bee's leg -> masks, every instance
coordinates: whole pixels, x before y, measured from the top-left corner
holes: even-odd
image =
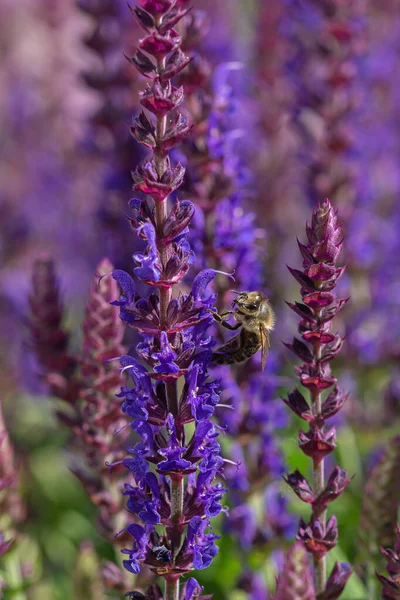
[[[239,323],[235,323],[234,325],[229,324],[225,319],[225,318],[231,316],[229,315],[234,314],[234,311],[225,311],[221,313],[218,313],[213,311],[209,311],[212,315],[215,320],[224,327],[228,329],[233,331],[238,329],[243,324]]]
[[[242,326],[242,323],[236,323],[233,325],[225,321],[221,320],[220,323],[221,325],[229,330],[234,331],[238,329],[238,328]]]
[[[207,313],[208,311],[214,318],[216,320],[219,322],[220,322],[226,317],[229,315],[234,314],[234,311],[228,310],[230,311],[225,311],[221,313],[219,313],[213,310],[209,309],[207,309]]]
[[[233,325],[229,323],[225,320],[222,318],[228,313],[221,313],[219,316],[218,314],[216,319],[220,325],[228,329],[229,330],[234,331],[241,327],[243,325],[240,323],[236,323]]]
[[[221,313],[215,312],[211,310],[207,310],[212,314],[213,317],[218,323],[223,324],[226,317],[227,317],[231,314],[233,314],[233,311],[225,311]]]
[[[217,315],[217,319],[219,322],[226,321],[224,320],[232,314],[234,314],[234,311],[230,310],[226,310],[228,311],[224,311],[221,313],[213,313]]]

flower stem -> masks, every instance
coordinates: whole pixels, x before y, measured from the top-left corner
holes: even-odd
[[[171,524],[170,531],[173,559],[177,554],[181,545],[184,487],[184,476],[178,475],[171,478]],[[163,243],[162,234],[164,224],[168,214],[168,197],[162,201],[156,203],[156,218],[157,242],[163,269],[167,264],[169,257],[168,247]],[[179,424],[179,406],[177,384],[175,380],[166,383],[168,410],[174,417],[177,428],[177,436],[180,441],[183,436],[183,431]],[[156,135],[157,147],[154,153],[154,159],[160,180],[166,168],[166,162],[160,150],[162,138],[166,128],[166,117],[157,118]],[[160,309],[160,326],[163,331],[167,331],[168,322],[167,313],[172,294],[170,287],[159,287]],[[165,581],[165,600],[179,600],[180,576],[175,577],[167,577]]]
[[[165,600],[179,600],[180,590],[180,579],[179,577],[173,578],[170,577],[165,579]]]
[[[167,264],[169,256],[168,255],[168,249],[164,244],[160,232],[167,217],[167,204],[168,200],[167,198],[161,202],[156,203],[156,217],[157,239],[157,244],[160,255],[163,268]],[[167,329],[167,310],[172,296],[170,287],[159,287],[160,311],[160,324],[161,330],[166,331]]]
[[[314,554],[314,573],[316,589],[317,593],[320,593],[324,591],[326,587],[326,555],[325,555],[318,559]],[[313,462],[313,470],[314,492],[317,497],[324,487],[324,462],[322,459],[319,463]],[[320,515],[319,519],[323,527],[323,530],[325,534],[326,518],[326,510]]]
[[[314,575],[317,594],[322,593],[326,587],[327,568],[326,570],[326,557],[325,555],[319,558],[314,555]],[[323,491],[325,483],[325,470],[324,459],[323,459],[313,461],[313,490],[316,497]],[[311,392],[311,405],[314,416],[317,417],[321,414],[321,410],[322,400],[320,391]],[[320,520],[323,528],[323,533],[325,536],[326,522],[326,509],[321,513],[315,515],[313,510],[313,515]],[[317,365],[320,365],[321,353],[321,348],[317,347],[315,350],[315,361]]]
[[[156,146],[154,150],[154,161],[158,174],[159,179],[161,179],[165,171],[167,164],[166,158],[163,154],[161,148],[162,139],[165,134],[167,123],[167,115],[156,118],[156,131],[155,136],[156,142]],[[161,233],[163,226],[168,214],[168,196],[162,202],[156,202],[156,215],[157,244],[160,255],[163,268],[168,263],[168,248],[163,242]],[[161,329],[166,331],[167,317],[167,311],[169,303],[171,299],[171,288],[159,288],[160,306],[160,311]],[[161,59],[157,61],[157,70],[160,75],[165,67],[165,59]]]
[[[171,535],[174,557],[176,556],[180,548],[183,528],[183,510],[184,488],[184,476],[180,475],[171,476],[171,520],[172,524],[171,531]]]

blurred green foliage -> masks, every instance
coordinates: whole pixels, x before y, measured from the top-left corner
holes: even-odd
[[[1,570],[13,584],[13,589],[6,592],[4,597],[14,600],[69,600],[77,596],[74,590],[77,584],[75,576],[78,552],[82,542],[90,541],[95,553],[92,559],[86,557],[87,561],[117,560],[112,546],[100,538],[95,529],[96,511],[73,474],[68,469],[69,455],[64,449],[68,433],[55,419],[54,412],[58,401],[53,398],[21,396],[6,400],[5,409],[13,440],[19,456],[21,457],[22,493],[27,506],[27,517],[21,528],[21,538],[3,562]],[[335,502],[334,511],[338,518],[340,537],[339,545],[329,556],[330,566],[336,560],[353,562],[356,555],[356,542],[360,508],[368,465],[372,453],[394,433],[395,427],[384,430],[372,427],[367,429],[342,424],[339,428],[337,449],[335,459],[339,465],[355,475],[347,491]],[[212,567],[195,575],[209,593],[213,593],[215,600],[240,600],[246,597],[245,593],[234,588],[244,564],[262,573],[273,588],[275,577],[275,568],[271,548],[255,551],[247,558],[229,536],[223,534],[219,542],[220,552]],[[298,468],[306,475],[310,475],[310,462],[297,446],[297,432],[301,422],[294,418],[290,427],[281,435],[281,446],[284,453],[288,471]],[[373,569],[371,573],[370,591],[366,590],[357,576],[353,574],[342,600],[377,600]],[[288,495],[292,511],[297,515],[308,516],[309,509],[282,483],[282,492]],[[371,375],[368,379],[369,389],[381,385],[382,374],[377,372],[375,383]],[[221,532],[222,518],[218,518],[214,527],[217,532]],[[22,563],[25,578],[17,576]]]

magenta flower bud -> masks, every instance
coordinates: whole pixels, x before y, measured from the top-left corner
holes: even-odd
[[[395,545],[394,549],[382,549],[382,553],[386,560],[387,564],[386,568],[388,573],[388,577],[377,573],[377,576],[382,586],[382,596],[383,600],[400,600],[400,526],[397,524],[395,533],[396,537]]]
[[[153,61],[148,58],[144,53],[139,50],[138,49],[136,53],[132,58],[128,59],[137,69],[143,76],[153,79],[154,75],[156,71],[156,66]]]
[[[160,77],[161,83],[166,83],[172,78],[179,74],[190,62],[190,58],[188,57],[178,48],[166,61],[166,65],[165,70]]]
[[[312,489],[310,485],[304,476],[297,470],[293,473],[287,475],[284,479],[300,499],[310,504],[314,502],[315,498]]]
[[[387,571],[392,575],[396,575],[400,574],[400,526],[398,524],[395,530],[395,543],[394,550],[388,549],[381,549],[382,553],[387,561]]]
[[[297,538],[298,539],[303,542],[308,552],[310,552],[318,561],[330,550],[336,546],[338,536],[337,521],[335,516],[331,516],[326,524],[326,528],[320,520],[316,519],[307,524],[301,518]]]
[[[183,88],[172,87],[170,83],[166,86],[162,86],[157,82],[152,86],[147,86],[145,90],[141,93],[140,103],[148,110],[158,117],[162,117],[177,108],[183,102]]]
[[[140,6],[147,12],[154,16],[158,16],[168,12],[174,4],[176,0],[140,0]]]
[[[340,563],[336,562],[334,567],[328,579],[326,589],[324,593],[320,596],[319,596],[318,600],[337,600],[340,596],[344,589],[348,580],[352,574],[352,570],[350,566],[346,563]]]
[[[336,387],[327,397],[324,401],[322,405],[322,409],[321,413],[324,420],[330,418],[338,413],[344,405],[348,398],[350,394],[344,394],[340,389]]]
[[[331,375],[329,366],[324,365],[319,358],[319,363],[317,368],[305,363],[300,372],[299,370],[301,384],[305,387],[312,393],[317,394],[335,385],[336,379]]]
[[[322,430],[316,427],[311,427],[308,432],[299,431],[299,445],[300,447],[306,455],[313,459],[314,463],[318,464],[336,448],[336,429],[333,427],[327,430]]]
[[[168,163],[167,168],[161,177],[158,175],[155,163],[151,162],[138,167],[133,175],[134,189],[150,196],[157,202],[162,202],[165,198],[179,187],[183,180],[185,170],[183,166],[178,163],[176,166],[171,168]]]
[[[181,37],[172,29],[170,36],[163,36],[157,33],[155,33],[145,38],[139,42],[139,47],[146,52],[154,56],[158,60],[163,59],[180,46],[181,42]]]
[[[400,600],[400,586],[396,579],[390,578],[380,574],[377,574],[377,577],[382,586],[382,600]]]
[[[327,505],[341,495],[353,478],[347,478],[347,472],[337,466],[336,466],[328,480],[324,489],[321,493],[315,500],[316,509],[319,511],[323,511]]]
[[[148,120],[144,112],[141,112],[139,116],[134,119],[133,125],[130,129],[133,136],[138,142],[151,149],[155,147],[156,143],[155,138],[155,128],[153,124]]]
[[[296,387],[293,392],[289,393],[287,398],[282,397],[282,399],[291,410],[298,416],[305,420],[310,422],[314,420],[314,417],[308,404],[304,397]]]
[[[153,16],[138,6],[132,8],[129,4],[128,6],[132,13],[137,19],[140,25],[146,30],[150,32],[155,28],[155,20]]]

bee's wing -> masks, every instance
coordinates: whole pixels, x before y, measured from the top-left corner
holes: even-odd
[[[264,324],[260,324],[259,328],[260,328],[261,349],[262,351],[262,371],[264,371],[269,353],[270,345],[269,330],[266,328]]]

